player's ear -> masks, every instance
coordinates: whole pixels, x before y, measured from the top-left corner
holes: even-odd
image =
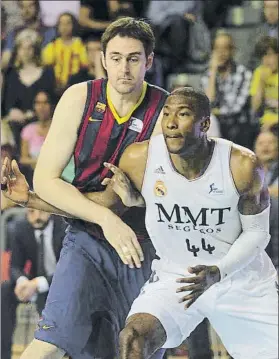
[[[209,129],[210,125],[210,118],[208,115],[206,118],[205,116],[202,120],[201,125],[201,131],[206,133]]]
[[[106,64],[105,55],[103,51],[101,51],[101,58],[102,64],[105,70],[107,70]]]
[[[152,53],[148,55],[146,65],[146,71],[147,71],[152,67],[154,56],[154,52],[152,52]]]

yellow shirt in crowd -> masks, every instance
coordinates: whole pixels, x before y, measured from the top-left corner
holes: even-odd
[[[63,87],[66,85],[70,76],[77,73],[83,67],[87,66],[87,60],[86,49],[80,38],[74,38],[71,44],[67,45],[62,42],[61,38],[57,38],[57,39],[47,45],[43,50],[42,55],[43,63],[46,65],[50,65],[54,67],[55,75],[57,84]]]
[[[278,103],[278,72],[271,74],[266,78],[264,92],[264,113],[261,119],[262,124],[273,124],[278,122],[278,108],[279,107],[275,108],[274,103]],[[255,69],[252,80],[250,90],[250,95],[253,96],[257,93],[259,86],[261,76],[262,72],[268,70],[264,66],[260,66]]]

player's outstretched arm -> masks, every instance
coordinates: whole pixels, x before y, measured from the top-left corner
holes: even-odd
[[[233,244],[228,252],[218,265],[221,275],[221,279],[238,271],[246,267],[258,254],[261,250],[265,249],[270,239],[269,230],[269,219],[270,201],[268,189],[264,180],[264,171],[255,155],[249,150],[235,147],[232,152],[231,168],[236,187],[240,195],[238,206],[242,228],[242,232]]]

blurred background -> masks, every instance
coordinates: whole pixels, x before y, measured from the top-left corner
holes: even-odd
[[[191,86],[204,89],[212,104],[210,136],[226,138],[255,151],[264,167],[272,201],[270,221],[271,240],[267,251],[278,271],[278,15],[278,0],[205,0],[169,1],[135,0],[25,1],[1,0],[1,159],[7,157],[16,158],[31,188],[33,172],[41,148],[51,123],[54,108],[65,89],[76,83],[107,76],[100,61],[100,37],[110,23],[121,16],[129,16],[146,19],[153,27],[156,39],[155,62],[145,77],[148,82],[165,88],[170,91],[181,86]],[[1,195],[1,291],[2,359],[16,359],[32,339],[35,326],[46,296],[37,296],[32,289],[32,279],[39,275],[39,269],[34,266],[38,238],[47,227],[49,237],[55,244],[48,265],[50,282],[59,254],[65,225],[60,219],[42,212],[17,207]],[[230,358],[213,329],[204,321],[185,343],[179,348],[167,351],[166,358],[176,357],[194,359]],[[24,303],[14,296],[15,285],[21,277],[27,277],[30,283]]]

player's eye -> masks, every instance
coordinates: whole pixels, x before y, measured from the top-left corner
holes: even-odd
[[[163,112],[163,114],[165,117],[169,116],[169,113],[167,112]]]
[[[182,117],[184,117],[192,115],[188,112],[182,112],[178,115]]]
[[[133,63],[136,63],[140,60],[136,57],[132,57],[128,60]]]
[[[112,60],[115,62],[120,62],[121,58],[119,57],[112,57]]]

